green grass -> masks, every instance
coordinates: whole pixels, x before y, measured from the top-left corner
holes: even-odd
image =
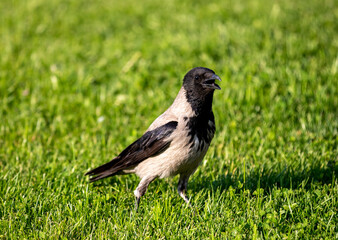
[[[338,4],[335,0],[314,1],[263,0],[215,1],[123,1],[1,0],[0,6],[0,239],[134,239],[322,239],[338,239],[338,209],[337,151],[338,136]],[[178,92],[184,74],[191,68],[197,66],[209,67],[222,77],[221,90],[215,93],[214,107],[217,129],[215,137],[204,161],[189,182],[188,193],[191,198],[192,209],[188,207],[176,192],[177,178],[153,181],[142,201],[139,212],[135,215],[133,191],[139,182],[136,176],[118,176],[90,185],[83,173],[111,159],[144,132],[150,123],[170,105]]]

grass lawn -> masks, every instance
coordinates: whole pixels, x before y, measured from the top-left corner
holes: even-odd
[[[0,239],[306,239],[338,239],[338,209],[338,2],[334,0],[289,1],[285,0],[166,1],[98,0],[94,1],[36,0],[0,0]],[[138,183],[137,176],[119,176],[90,184],[84,172],[108,161],[141,135],[155,118],[170,106],[180,87],[185,73],[195,66],[203,66],[213,69],[223,80],[220,84],[223,90],[215,92],[214,107],[217,128],[215,137],[203,162],[189,182],[188,194],[191,199],[192,209],[176,193],[178,177],[153,181],[141,202],[139,213],[134,213],[134,191]]]

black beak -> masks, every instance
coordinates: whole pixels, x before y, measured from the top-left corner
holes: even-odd
[[[214,90],[216,89],[221,90],[220,86],[214,82],[217,80],[221,81],[221,79],[218,75],[214,74],[211,76],[212,77],[203,81],[202,85],[207,88],[214,89]]]

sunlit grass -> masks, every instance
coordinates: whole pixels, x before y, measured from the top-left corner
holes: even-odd
[[[5,0],[0,3],[0,238],[9,239],[37,238],[102,239],[161,239],[258,239],[333,239],[337,238],[337,173],[338,81],[337,2],[333,0],[323,1],[176,1],[79,1]],[[170,105],[178,92],[184,75],[191,67],[204,66],[213,69],[223,80],[221,84],[222,90],[215,93],[214,104],[217,132],[205,160],[190,180],[188,190],[192,208],[188,207],[176,192],[177,178],[153,181],[142,201],[139,212],[135,215],[133,191],[139,182],[137,176],[120,176],[89,184],[84,172],[111,159],[144,132],[152,121]]]

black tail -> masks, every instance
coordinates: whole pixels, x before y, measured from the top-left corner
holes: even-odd
[[[118,174],[119,170],[120,169],[116,169],[114,166],[116,163],[116,159],[113,159],[113,160],[94,169],[86,173],[85,175],[89,175],[93,177],[90,178],[90,182],[92,182],[108,177]]]

